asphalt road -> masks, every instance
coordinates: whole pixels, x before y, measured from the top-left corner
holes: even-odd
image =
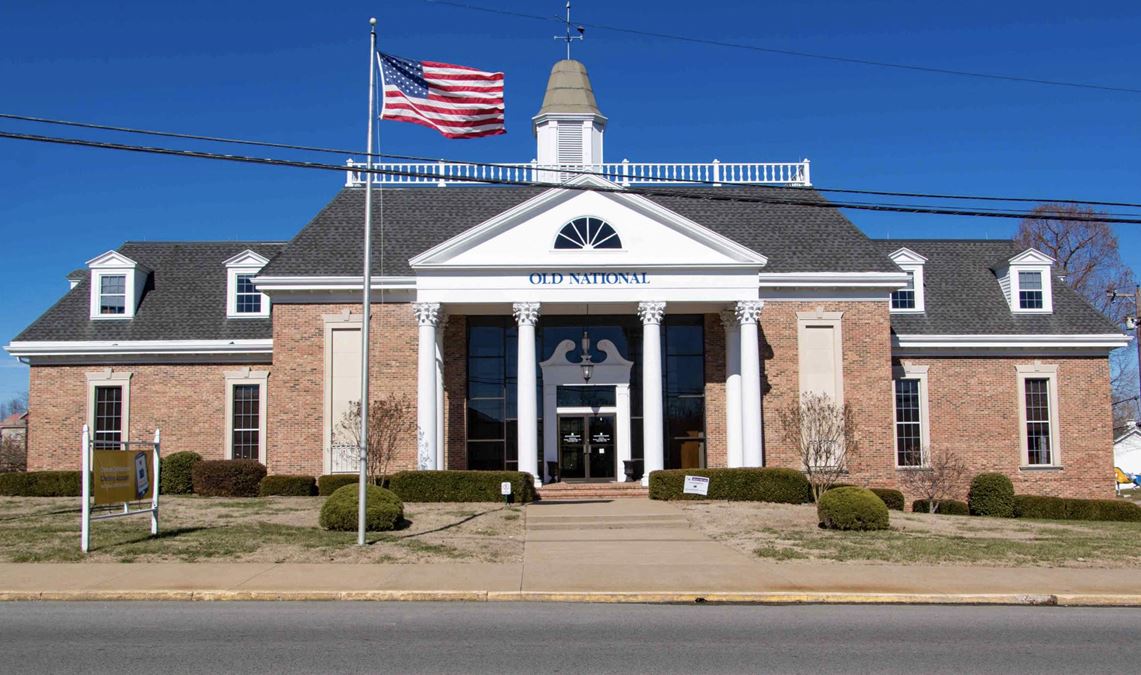
[[[1138,673],[1141,660],[1141,609],[811,606],[778,607],[471,603],[46,603],[0,603],[0,671],[7,673],[159,673],[488,672],[503,673],[686,672],[911,672]]]

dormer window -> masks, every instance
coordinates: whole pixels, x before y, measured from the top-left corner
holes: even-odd
[[[269,316],[269,297],[258,291],[253,280],[269,260],[249,249],[224,262],[227,269],[227,318],[253,318]]]
[[[133,318],[141,300],[146,283],[149,270],[116,251],[110,251],[86,262],[90,271],[90,318],[94,320],[100,319],[117,320]]]
[[[236,292],[236,313],[241,314],[260,314],[262,305],[262,294],[256,290],[253,281],[255,274],[251,273],[242,273],[236,275],[236,281],[237,285]]]
[[[907,248],[900,248],[889,256],[908,276],[907,285],[891,292],[891,312],[925,312],[924,268],[927,258]]]
[[[1001,289],[1013,313],[1052,313],[1052,280],[1051,273],[1054,260],[1048,256],[1034,249],[1027,250],[1009,259],[1004,267],[995,270]]]
[[[1038,271],[1021,271],[1018,273],[1019,281],[1019,308],[1025,310],[1039,310],[1043,308],[1043,292],[1042,273]]]
[[[99,299],[99,315],[122,315],[126,313],[126,275],[114,274],[116,275],[103,275],[99,277],[100,284]]]
[[[556,237],[554,248],[558,250],[585,250],[608,249],[622,249],[622,244],[618,235],[611,225],[596,217],[583,217],[574,220],[564,226]]]

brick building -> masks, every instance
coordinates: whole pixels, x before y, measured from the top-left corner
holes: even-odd
[[[394,468],[528,470],[540,480],[638,481],[655,468],[799,466],[800,459],[779,433],[778,412],[813,391],[850,405],[858,420],[860,444],[847,458],[851,482],[893,488],[902,472],[922,467],[930,447],[961,453],[975,471],[1002,471],[1024,493],[1110,497],[1113,459],[1108,354],[1129,339],[1060,280],[1051,258],[1008,241],[870,240],[809,185],[809,163],[646,165],[602,162],[605,123],[581,63],[556,63],[542,107],[534,119],[538,161],[523,165],[396,164],[373,192],[371,398],[404,397],[414,405],[418,433],[407,435]],[[131,242],[90,260],[65,296],[5,348],[31,364],[29,469],[77,468],[79,429],[87,423],[98,443],[145,438],[161,427],[166,451],[193,450],[212,458],[255,457],[273,473],[316,474],[356,471],[355,459],[341,424],[360,395],[362,235],[366,187],[359,165],[349,165],[347,185],[289,242]],[[454,180],[462,176],[506,179],[527,185],[473,186]]]

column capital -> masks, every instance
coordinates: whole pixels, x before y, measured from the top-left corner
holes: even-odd
[[[513,315],[518,325],[523,326],[533,326],[537,323],[540,313],[541,305],[537,302],[521,302],[512,304]]]
[[[666,308],[666,303],[659,301],[650,301],[648,302],[640,302],[637,308],[637,312],[643,324],[660,324]]]
[[[417,319],[418,325],[423,326],[436,326],[441,318],[440,311],[441,307],[440,303],[417,302],[412,304],[413,311]]]
[[[722,309],[719,314],[723,327],[727,330],[735,329],[739,327],[739,323],[735,309]]]
[[[753,324],[758,323],[764,303],[762,300],[751,300],[747,301],[741,301],[737,302],[734,309],[737,320],[739,324]]]

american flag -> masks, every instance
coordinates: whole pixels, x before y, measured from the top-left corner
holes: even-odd
[[[503,73],[484,72],[469,67],[429,61],[414,61],[378,52],[384,94],[381,118],[419,124],[435,129],[448,138],[471,138],[505,133],[503,91]]]

